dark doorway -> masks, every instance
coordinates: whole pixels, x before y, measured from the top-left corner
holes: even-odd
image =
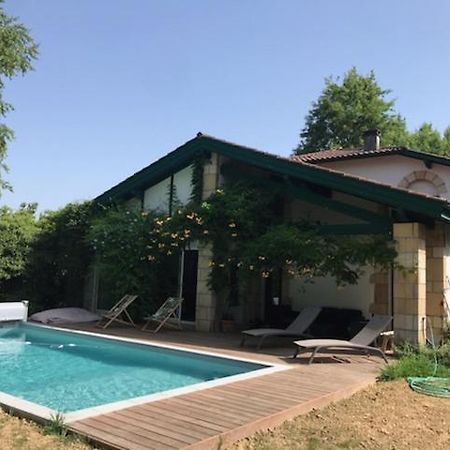
[[[198,250],[187,250],[184,252],[183,267],[182,294],[183,299],[182,316],[182,320],[189,321],[195,321],[197,286],[198,253]]]

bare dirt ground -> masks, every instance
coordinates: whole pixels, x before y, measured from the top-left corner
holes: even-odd
[[[350,398],[287,422],[274,430],[258,434],[235,445],[233,450],[326,450],[337,449],[438,450],[450,448],[450,399],[442,399],[418,394],[412,391],[404,380],[386,383],[380,383],[356,394]]]
[[[414,450],[438,450],[450,448],[450,399],[440,399],[414,393],[403,380],[398,382],[380,383],[356,394],[350,398],[287,422],[274,430],[261,433],[233,445],[232,450],[329,450],[333,449]],[[46,435],[41,427],[31,422],[11,416],[0,410],[0,450],[90,450],[94,448],[72,438],[63,438],[53,435]]]
[[[73,438],[63,438],[53,435],[48,435],[44,434],[43,428],[29,421],[11,416],[0,410],[0,450],[58,450],[62,449],[73,450],[92,450],[93,448]]]

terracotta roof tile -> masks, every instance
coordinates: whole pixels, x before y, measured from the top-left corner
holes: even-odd
[[[400,154],[404,149],[401,147],[383,147],[376,150],[366,151],[361,148],[346,148],[325,150],[297,155],[291,156],[291,160],[299,162],[306,162],[314,164],[316,162],[320,162],[333,161],[350,158],[362,158],[376,156],[380,156],[388,154]]]

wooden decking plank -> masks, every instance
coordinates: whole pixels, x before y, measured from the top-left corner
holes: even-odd
[[[313,384],[305,380],[302,382],[293,382],[290,380],[284,379],[276,382],[277,384],[271,386],[271,383],[256,383],[252,386],[264,387],[265,385],[267,389],[272,389],[276,392],[278,391],[287,393],[291,392],[295,390],[308,390],[308,392],[320,394],[329,391],[331,387],[325,385],[321,385],[320,382]]]
[[[312,395],[321,394],[325,392],[329,391],[329,389],[319,388],[312,388],[307,384],[303,384],[299,383],[295,385],[286,383],[281,386],[274,385],[269,382],[265,383],[261,383],[257,384],[255,383],[249,386],[248,385],[248,389],[253,389],[256,391],[279,393],[281,395],[285,395],[291,397],[297,393],[302,395],[307,394]],[[235,386],[229,385],[235,388],[247,389],[246,385]]]
[[[232,383],[232,384],[226,386],[226,390],[233,390],[239,392],[245,392],[254,393],[259,395],[263,395],[272,396],[278,398],[279,397],[292,400],[295,393],[299,391],[299,386],[297,386],[293,389],[289,387],[274,386],[269,383],[265,383],[257,384],[253,383],[248,385],[240,385]],[[300,387],[304,388],[304,386],[300,386]]]
[[[174,410],[167,410],[161,405],[157,407],[156,415],[157,413],[163,419],[179,421],[182,421],[186,423],[186,426],[195,426],[201,429],[209,430],[212,432],[220,432],[227,428],[223,426],[218,426],[217,424],[193,417],[193,413],[189,416],[182,415],[180,409]],[[142,409],[144,413],[148,412],[148,404]],[[139,409],[142,407],[134,407],[139,414]],[[150,410],[153,414],[154,411],[151,408]]]
[[[147,416],[140,416],[139,414],[135,414],[130,411],[124,412],[119,411],[110,416],[118,420],[122,420],[127,423],[132,423],[133,425],[146,430],[152,433],[161,434],[164,436],[189,444],[193,443],[198,439],[199,435],[194,436],[186,433],[188,431],[179,426],[170,426],[167,422],[165,423],[153,418],[150,420],[146,420]]]
[[[228,401],[219,401],[215,399],[211,398],[207,398],[199,396],[191,397],[187,401],[195,404],[199,407],[207,411],[213,411],[217,412],[221,415],[226,415],[229,419],[231,416],[232,420],[238,413],[240,419],[252,419],[258,414],[256,413],[245,409],[245,407],[238,407],[234,404]]]
[[[166,429],[172,431],[176,429],[181,434],[190,438],[199,439],[203,438],[205,435],[205,428],[197,425],[191,422],[187,422],[186,420],[175,419],[168,416],[162,415],[160,409],[156,412],[149,411],[141,412],[134,409],[128,409],[125,411],[119,411],[119,412],[137,421],[144,423],[149,423],[153,425],[156,425],[162,429]],[[217,431],[211,430],[211,434]]]
[[[250,396],[257,396],[259,402],[260,398],[264,402],[276,402],[281,405],[290,405],[296,401],[296,394],[288,395],[274,390],[270,391],[259,389],[253,387],[235,386],[229,385],[225,391],[222,391],[228,395],[230,394],[239,395],[244,398],[248,398]]]
[[[227,408],[227,410],[233,410],[236,414],[240,415],[244,415],[252,417],[263,415],[279,409],[280,407],[273,404],[271,405],[262,405],[252,399],[252,402],[248,401],[244,403],[243,399],[238,400],[230,398],[230,396],[225,400],[211,394],[204,398],[208,404],[214,405],[221,412],[223,408]]]
[[[293,402],[279,401],[275,399],[267,399],[262,395],[258,395],[257,398],[253,396],[249,396],[249,391],[246,396],[241,392],[236,392],[230,389],[220,392],[216,391],[202,394],[205,396],[225,401],[225,398],[230,403],[236,404],[238,406],[243,406],[244,403],[246,408],[259,412],[264,411],[268,408],[272,409],[274,407],[280,408],[292,406]]]
[[[251,404],[255,399],[250,397],[251,391],[249,391],[242,387],[240,390],[235,390],[230,387],[225,388],[227,389],[222,389],[203,391],[197,395],[197,398],[202,398],[211,396],[219,400],[225,400],[229,399],[235,402],[239,402],[241,405],[243,400],[244,401]],[[268,403],[274,403],[269,399],[263,400],[263,404]],[[258,406],[262,403],[257,402]],[[262,394],[258,393],[258,397]]]
[[[186,415],[208,423],[213,426],[224,429],[241,424],[243,420],[237,420],[234,416],[232,420],[217,412],[206,411],[203,409],[196,407],[194,408],[192,404],[174,403],[166,404],[159,406],[169,412],[179,412]]]
[[[238,418],[235,413],[232,409],[224,407],[219,409],[217,405],[213,405],[208,402],[203,402],[199,400],[194,398],[184,399],[177,399],[172,399],[174,404],[180,404],[183,406],[187,406],[191,411],[195,407],[202,410],[203,414],[208,417],[217,419],[219,421],[224,420],[227,422],[237,424],[241,424],[243,419],[247,418],[249,416],[245,414],[240,414]],[[250,418],[254,416],[251,414]]]
[[[178,414],[176,413],[186,414],[186,416],[194,418],[203,422],[205,422],[217,428],[223,429],[240,423],[235,420],[229,420],[220,414],[208,411],[205,414],[205,411],[197,408],[193,408],[192,404],[180,403],[170,402],[172,403],[165,403],[157,406],[160,408],[167,411],[169,413]]]
[[[153,439],[122,427],[118,426],[117,421],[110,422],[110,421],[106,416],[98,416],[93,419],[87,419],[88,425],[99,430],[105,430],[116,438],[117,437],[122,438],[127,440],[135,445],[139,445],[146,449],[159,450],[177,449],[181,447],[179,446],[168,444],[158,439]],[[92,422],[88,421],[92,420]]]
[[[243,405],[239,405],[239,403],[232,403],[229,399],[225,402],[221,400],[219,401],[211,397],[204,400],[207,400],[207,404],[217,409],[220,413],[227,412],[232,413],[236,417],[238,417],[241,421],[246,420],[254,420],[256,417],[276,411],[277,408],[272,407],[272,408],[267,407],[263,408],[255,406]]]
[[[191,438],[185,438],[181,436],[173,436],[173,432],[153,426],[134,419],[123,415],[118,412],[105,415],[100,418],[113,426],[118,426],[128,432],[132,431],[143,438],[148,439],[168,445],[177,448],[183,445],[187,445],[196,441]]]
[[[145,446],[131,442],[129,440],[113,434],[102,428],[99,429],[85,424],[81,422],[78,422],[70,425],[71,429],[88,437],[102,443],[115,448],[127,450],[148,450],[151,448],[146,445]],[[161,448],[157,450],[168,450]]]

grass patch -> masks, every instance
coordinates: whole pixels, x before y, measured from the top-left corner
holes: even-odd
[[[68,432],[67,427],[65,423],[64,416],[63,414],[59,412],[53,415],[52,415],[50,420],[47,425],[44,426],[43,430],[45,434],[53,434],[62,437],[66,437]]]
[[[387,381],[411,377],[424,377],[433,376],[445,378],[450,378],[450,344],[447,343],[436,349],[428,348],[418,348],[407,345],[396,349],[396,356],[399,358],[397,362],[386,366],[382,370],[378,379],[381,381]]]

